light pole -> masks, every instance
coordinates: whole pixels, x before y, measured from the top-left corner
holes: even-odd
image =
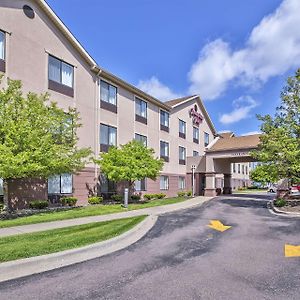
[[[191,166],[192,172],[192,195],[194,198],[195,192],[195,175],[194,177],[195,173],[196,166],[194,165]]]

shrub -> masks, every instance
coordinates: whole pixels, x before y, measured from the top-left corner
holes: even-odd
[[[189,198],[190,197],[192,196],[192,191],[187,191],[186,194]]]
[[[112,195],[111,198],[112,200],[117,202],[121,202],[123,199],[122,195],[116,194]]]
[[[177,196],[180,197],[184,197],[186,194],[187,193],[183,191],[179,191],[178,193],[177,191]]]
[[[153,194],[145,194],[144,193],[143,198],[149,201],[150,200],[154,198],[156,196]]]
[[[158,193],[160,194],[156,194],[156,198],[158,199],[162,199],[166,197],[166,194],[162,193]]]
[[[29,207],[32,209],[44,209],[48,207],[49,205],[48,201],[46,200],[33,200],[35,201],[31,201],[29,204]]]
[[[78,200],[76,199],[78,198],[72,197],[62,197],[61,200],[62,205],[65,206],[75,206]]]
[[[2,203],[0,203],[0,212],[3,210],[4,206],[4,204]]]
[[[278,199],[274,201],[274,205],[277,207],[281,207],[285,206],[287,202],[285,202],[287,201],[281,198]]]
[[[103,197],[95,196],[91,197],[88,198],[88,202],[90,205],[94,205],[99,204],[103,201]]]
[[[132,196],[131,194],[131,200],[134,201],[139,201],[141,198],[141,196],[137,194],[133,194]]]

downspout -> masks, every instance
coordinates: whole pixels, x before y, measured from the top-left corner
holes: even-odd
[[[95,88],[95,136],[94,143],[95,155],[97,159],[99,155],[99,147],[100,143],[99,138],[99,130],[98,132],[100,115],[99,102],[99,98],[100,92],[99,87],[100,87],[99,83],[99,79],[102,72],[102,69],[99,68],[98,72],[96,73]],[[94,163],[94,170],[95,174],[94,174],[96,181],[96,186],[95,190],[98,195],[98,165]],[[93,67],[92,70],[95,71],[97,67]]]

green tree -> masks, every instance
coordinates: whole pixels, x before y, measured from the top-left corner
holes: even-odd
[[[0,176],[3,180],[4,198],[4,204],[10,210],[10,204],[8,198],[8,184],[11,179],[30,178],[38,177],[47,178],[52,175],[64,173],[71,173],[82,169],[85,165],[91,154],[91,150],[87,148],[78,149],[77,144],[77,128],[81,126],[79,122],[79,115],[76,109],[69,108],[66,112],[58,107],[55,102],[49,102],[49,94],[38,95],[34,93],[29,93],[24,97],[22,93],[22,85],[20,81],[8,80],[7,88],[0,90]]]
[[[134,191],[133,190],[134,181],[149,178],[155,180],[163,166],[163,161],[154,157],[155,153],[153,149],[144,146],[139,142],[134,140],[119,147],[111,147],[107,153],[102,153],[99,160],[94,161],[99,164],[101,171],[108,179],[116,182],[127,181],[129,185],[130,192]]]
[[[255,169],[250,172],[250,179],[256,182],[260,183],[264,185],[268,183],[274,183],[278,181],[278,175],[276,166],[267,164],[260,164],[262,165],[258,165]]]
[[[267,165],[272,178],[277,176],[280,179],[286,178],[290,179],[290,182],[295,182],[300,180],[300,70],[299,68],[294,76],[288,78],[286,85],[281,93],[281,105],[276,108],[276,112],[274,117],[269,115],[263,116],[258,115],[258,119],[262,121],[261,130],[263,134],[261,137],[261,143],[258,149],[252,153],[253,157]]]

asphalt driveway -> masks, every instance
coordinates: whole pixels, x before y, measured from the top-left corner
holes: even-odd
[[[284,244],[300,245],[300,218],[290,218],[271,214],[267,208],[268,196],[260,195],[243,195],[217,198],[199,207],[161,216],[150,232],[141,240],[128,248],[107,256],[60,269],[0,284],[0,299],[139,299],[277,299],[300,299],[300,257],[284,258]],[[233,226],[224,232],[215,231],[207,226],[212,219],[219,219],[223,224]]]

